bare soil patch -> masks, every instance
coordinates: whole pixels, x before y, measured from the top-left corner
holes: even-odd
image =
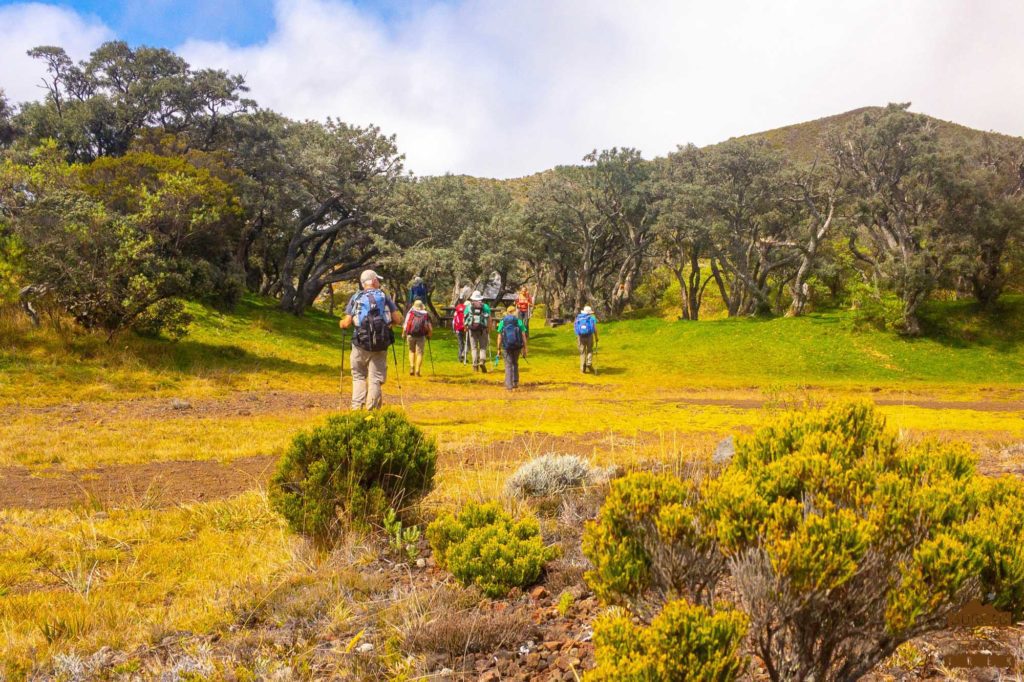
[[[85,506],[103,507],[133,505],[150,508],[166,507],[182,503],[200,502],[229,497],[266,484],[272,473],[277,457],[261,456],[237,459],[229,463],[213,461],[171,461],[70,471],[59,469],[32,469],[25,467],[0,467],[0,508],[46,509]]]

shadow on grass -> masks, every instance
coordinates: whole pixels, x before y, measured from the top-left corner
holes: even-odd
[[[923,338],[957,349],[984,347],[1004,354],[1015,353],[1024,343],[1024,296],[1006,296],[990,310],[983,310],[974,301],[953,301],[933,302],[926,306],[921,316]]]

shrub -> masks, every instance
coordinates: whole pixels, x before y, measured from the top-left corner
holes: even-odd
[[[583,458],[573,455],[546,454],[522,464],[505,484],[505,493],[514,498],[540,497],[558,494],[574,488],[582,488],[595,480],[595,472],[589,463]]]
[[[647,627],[635,625],[627,614],[616,611],[600,616],[594,626],[596,667],[586,676],[587,682],[615,681],[630,682],[702,680],[724,682],[736,679],[746,667],[748,661],[738,652],[746,630],[746,621],[741,613],[727,610],[712,614],[707,608],[678,600],[669,602]]]
[[[600,599],[613,603],[628,602],[637,613],[647,616],[667,601],[684,596],[703,604],[711,604],[714,590],[725,571],[725,558],[700,515],[697,486],[670,475],[639,472],[614,481],[596,520],[587,524],[583,539],[583,551],[594,567],[585,577]]]
[[[773,680],[854,680],[893,652],[899,644],[928,631],[943,628],[948,615],[971,599],[989,593],[1001,608],[1019,610],[1024,582],[1024,555],[1017,546],[1024,503],[1020,485],[975,476],[972,455],[963,445],[930,443],[903,446],[870,405],[857,403],[786,415],[737,444],[735,457],[719,476],[697,484],[641,473],[616,482],[597,520],[587,526],[583,545],[595,568],[587,577],[601,598],[640,606],[689,594],[709,602],[717,582],[728,574],[750,621],[751,642]]]
[[[342,526],[351,523],[361,526],[381,522],[387,510],[414,503],[431,489],[436,465],[436,444],[400,412],[385,410],[374,413],[353,413],[330,417],[322,426],[298,434],[283,457],[271,484],[271,501],[295,531],[307,534],[319,541],[330,540]]]
[[[464,585],[477,585],[488,597],[497,598],[505,596],[512,587],[525,587],[537,582],[545,563],[556,556],[557,552],[554,548],[544,546],[537,521],[531,518],[515,519],[492,503],[483,505],[469,504],[457,516],[446,512],[428,526],[426,535],[438,564],[449,571]]]

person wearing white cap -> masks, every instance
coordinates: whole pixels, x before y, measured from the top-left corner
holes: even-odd
[[[483,302],[483,296],[477,289],[470,297],[470,303],[465,313],[465,325],[469,332],[471,354],[474,371],[486,373],[489,348],[489,327],[491,312],[489,305]]]
[[[587,304],[577,316],[574,323],[574,330],[577,337],[580,360],[581,372],[585,373],[594,371],[592,366],[594,349],[597,344],[597,321],[592,308]]]
[[[360,276],[362,290],[353,295],[346,306],[344,316],[338,325],[344,330],[354,326],[350,362],[352,378],[352,393],[351,406],[353,410],[366,409],[370,410],[379,409],[382,403],[382,387],[386,380],[387,370],[387,349],[394,341],[392,326],[401,324],[402,319],[395,302],[380,289],[382,278],[373,269],[363,270]]]

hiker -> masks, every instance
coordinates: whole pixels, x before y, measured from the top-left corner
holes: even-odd
[[[526,357],[528,332],[525,322],[517,315],[517,307],[513,305],[507,308],[505,317],[500,321],[497,327],[498,347],[505,362],[505,388],[510,391],[518,389],[519,383],[519,368],[518,364],[520,356]]]
[[[458,346],[458,357],[460,363],[465,364],[469,354],[469,337],[467,331],[465,320],[465,315],[467,304],[465,297],[460,296],[458,301],[454,308],[452,322],[452,326],[457,338]]]
[[[421,376],[421,368],[424,357],[425,345],[427,340],[432,334],[432,325],[429,314],[422,300],[415,300],[406,317],[403,329],[403,334],[408,349],[410,366],[410,376]]]
[[[597,328],[597,321],[592,308],[587,304],[577,316],[574,323],[574,330],[577,336],[581,370],[582,373],[593,372],[593,353],[598,341]]]
[[[364,409],[372,410],[379,409],[382,402],[382,385],[386,382],[387,368],[387,350],[394,342],[394,334],[391,327],[401,323],[401,317],[394,301],[380,290],[382,278],[373,270],[364,270],[360,276],[361,290],[351,297],[345,308],[345,315],[338,325],[344,330],[354,326],[350,362],[352,378],[352,390],[351,409],[356,410]]]
[[[515,306],[518,315],[518,319],[522,320],[527,330],[529,329],[529,320],[532,315],[532,310],[534,301],[527,287],[523,285],[515,301]]]
[[[422,277],[416,276],[413,280],[409,293],[407,304],[411,306],[417,300],[425,303],[428,299],[428,289]]]
[[[471,293],[469,306],[466,308],[465,323],[469,333],[470,348],[474,372],[486,373],[489,348],[489,327],[491,312],[489,305],[483,302],[482,293],[478,290]]]

